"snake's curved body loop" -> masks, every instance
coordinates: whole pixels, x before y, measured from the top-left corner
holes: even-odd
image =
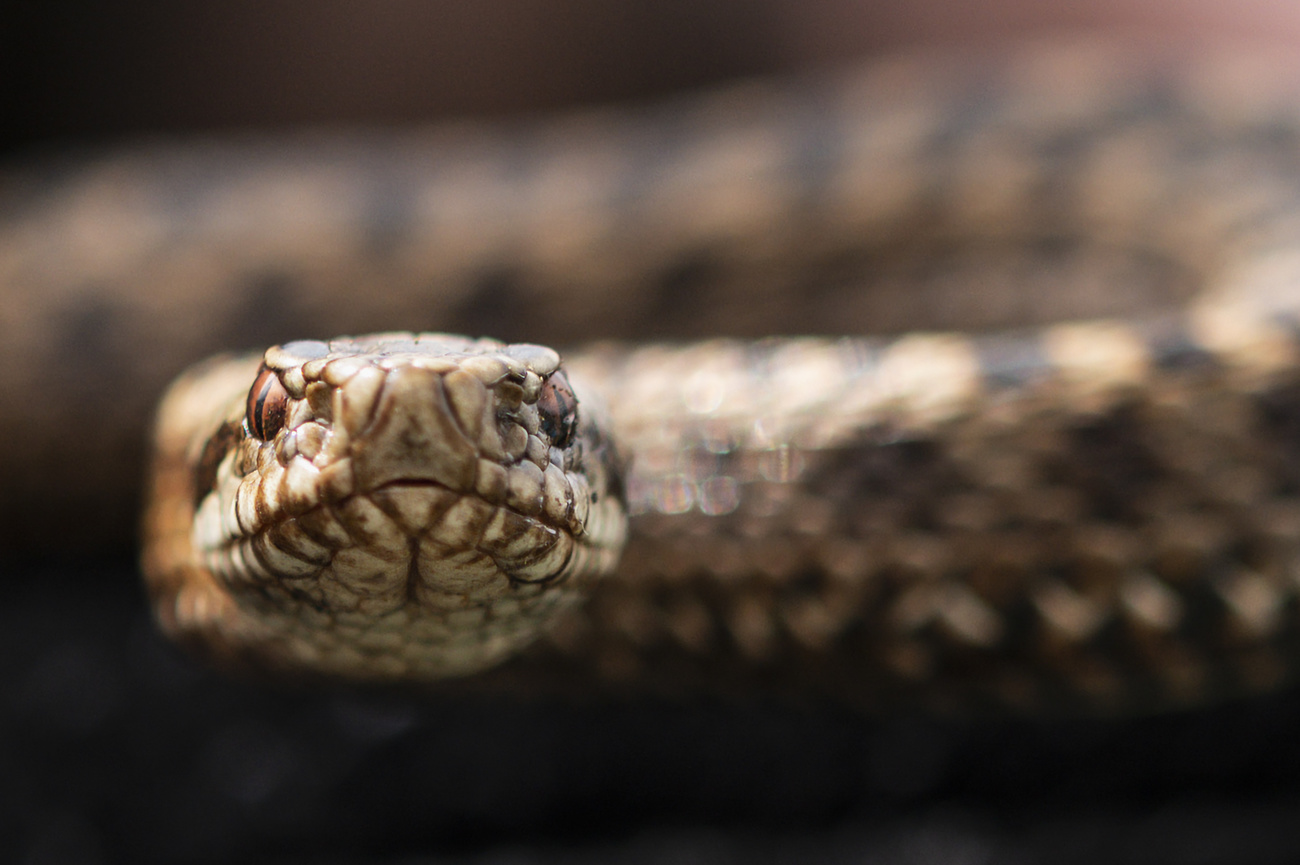
[[[476,313],[499,306],[505,335],[574,343],[581,325],[626,339],[642,328],[674,341],[563,351],[579,411],[606,402],[613,445],[627,460],[601,462],[629,515],[627,545],[611,575],[562,581],[582,602],[561,604],[526,637],[511,624],[508,650],[450,665],[422,652],[437,643],[482,644],[488,636],[406,637],[326,602],[346,595],[319,561],[278,588],[246,588],[300,537],[238,540],[248,516],[220,486],[262,459],[275,480],[242,481],[289,525],[303,517],[275,496],[295,488],[291,466],[213,441],[236,426],[246,438],[262,424],[255,360],[208,366],[177,384],[161,408],[146,563],[164,624],[282,667],[307,665],[321,648],[283,651],[257,631],[278,594],[347,646],[323,670],[359,679],[473,673],[457,680],[500,685],[708,692],[771,690],[821,695],[875,706],[898,698],[933,703],[1126,709],[1176,704],[1275,686],[1294,677],[1300,645],[1300,128],[1287,81],[1222,61],[1184,67],[1061,52],[951,69],[895,64],[821,88],[730,91],[672,113],[576,121],[503,146],[447,152],[428,182],[390,191],[362,255],[287,258],[326,296],[396,287],[391,310],[315,333],[350,330],[422,300],[414,323],[488,330]],[[432,504],[416,527],[379,485],[317,500],[332,528],[298,526],[316,547],[332,532],[347,547],[396,564],[373,597],[390,614],[393,586],[414,597],[429,589],[421,544],[446,527]],[[311,403],[309,363],[288,346],[265,356],[293,400]],[[380,212],[340,178],[319,213]],[[538,450],[531,472],[567,474],[573,466]],[[510,582],[509,621],[536,588]],[[463,626],[498,615],[473,598]],[[237,569],[239,544],[258,550],[248,572]],[[556,519],[571,519],[575,502],[556,493]],[[434,487],[464,492],[478,481],[468,475]],[[736,335],[833,334],[742,342]],[[379,400],[403,390],[389,370]],[[388,410],[407,417],[436,415],[393,403]],[[209,532],[225,537],[216,554],[204,547]]]

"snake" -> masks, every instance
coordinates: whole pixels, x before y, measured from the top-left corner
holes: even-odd
[[[1294,680],[1300,647],[1300,127],[1293,64],[1239,53],[1181,56],[1084,44],[983,55],[904,56],[836,74],[744,83],[667,104],[494,124],[460,123],[420,131],[137,145],[10,166],[0,187],[1,358],[10,533],[74,546],[117,535],[144,499],[143,574],[162,630],[222,665],[286,678],[573,694],[790,695],[865,707],[1127,712],[1183,707],[1279,688]],[[148,407],[180,368],[215,350],[166,389],[146,448]]]

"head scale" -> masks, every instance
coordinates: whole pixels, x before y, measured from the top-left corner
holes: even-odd
[[[582,585],[614,567],[625,532],[619,462],[602,425],[598,402],[569,382],[556,353],[547,348],[435,334],[404,333],[286,344],[269,349],[237,413],[209,440],[197,469],[193,541],[196,555],[247,611],[256,628],[277,641],[276,655],[296,657],[314,669],[368,677],[422,677],[455,675],[483,668],[535,638],[555,612],[577,597]]]

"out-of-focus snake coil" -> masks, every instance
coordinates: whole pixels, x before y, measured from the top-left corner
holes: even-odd
[[[1300,105],[1295,76],[1236,57],[1179,62],[1053,50],[987,62],[894,62],[830,81],[734,88],[687,104],[626,114],[599,113],[509,133],[456,130],[279,165],[280,192],[194,193],[212,212],[192,209],[174,178],[168,192],[189,258],[135,254],[174,231],[162,216],[118,256],[122,269],[185,289],[186,263],[266,259],[285,284],[314,289],[312,311],[281,340],[402,327],[412,332],[327,342],[290,342],[256,356],[210,360],[174,384],[159,413],[144,562],[163,625],[225,660],[290,672],[510,687],[681,693],[796,692],[874,706],[899,703],[1123,710],[1170,706],[1273,687],[1292,680],[1300,660]],[[260,240],[231,205],[258,201],[293,221]],[[453,328],[560,345],[560,350],[433,335]],[[580,349],[584,332],[617,339]]]

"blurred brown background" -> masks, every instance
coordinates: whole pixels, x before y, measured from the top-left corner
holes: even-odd
[[[0,150],[13,153],[58,143],[251,127],[393,123],[550,110],[573,104],[620,101],[669,93],[728,78],[837,63],[860,56],[912,45],[956,45],[1097,32],[1149,40],[1253,39],[1300,46],[1300,5],[1290,0],[1053,0],[923,0],[904,3],[842,0],[664,0],[644,4],[611,0],[366,0],[153,0],[46,3],[23,0],[0,9],[0,71],[5,82]]]

